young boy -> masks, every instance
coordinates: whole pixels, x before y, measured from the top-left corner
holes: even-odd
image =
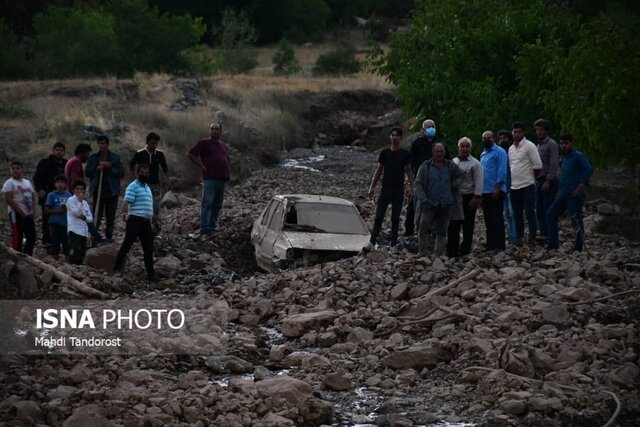
[[[36,233],[34,217],[37,200],[37,195],[31,182],[27,179],[23,178],[23,164],[19,161],[13,161],[10,165],[11,178],[5,181],[2,190],[9,208],[9,217],[12,228],[12,246],[14,250],[25,253],[32,256],[35,243],[35,237]],[[23,237],[26,241],[23,248]]]
[[[74,195],[67,200],[66,205],[68,234],[69,240],[69,259],[71,264],[82,264],[87,250],[87,239],[89,235],[89,229],[88,224],[94,220],[88,203],[85,198],[86,185],[83,180],[75,180],[73,184]]]
[[[69,256],[67,233],[66,201],[73,195],[66,190],[66,175],[59,175],[55,177],[55,191],[50,192],[47,196],[45,204],[45,212],[49,217],[49,222],[51,241],[51,246],[48,253],[57,258],[61,248],[65,256]]]

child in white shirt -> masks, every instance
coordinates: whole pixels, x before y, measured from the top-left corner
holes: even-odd
[[[87,248],[87,238],[90,236],[88,224],[93,222],[93,217],[88,203],[85,199],[86,183],[82,180],[75,180],[73,184],[73,192],[75,194],[66,201],[67,225],[69,240],[69,256],[71,264],[82,264]]]

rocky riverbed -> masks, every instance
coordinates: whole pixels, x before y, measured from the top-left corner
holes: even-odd
[[[361,148],[343,146],[292,152],[283,166],[259,171],[228,189],[221,221],[222,231],[211,239],[197,236],[199,203],[195,194],[175,194],[165,197],[164,228],[156,246],[158,270],[164,278],[160,283],[145,283],[139,246],[132,251],[125,276],[108,273],[117,243],[92,250],[86,266],[68,266],[47,256],[38,249],[36,256],[65,273],[123,301],[149,301],[183,308],[191,320],[176,350],[176,337],[158,337],[116,353],[35,354],[27,349],[0,356],[0,425],[128,426],[151,425],[285,426],[290,425],[372,425],[603,426],[612,418],[620,426],[640,424],[639,359],[640,293],[631,291],[640,289],[640,245],[591,231],[613,209],[603,201],[591,201],[587,209],[587,252],[571,253],[569,226],[563,223],[562,249],[551,253],[541,246],[495,253],[481,253],[484,231],[479,214],[474,255],[458,259],[419,258],[410,250],[415,243],[407,239],[398,255],[382,249],[318,266],[267,274],[257,271],[249,238],[251,224],[274,193],[319,193],[347,198],[355,203],[368,225],[372,225],[374,205],[365,195],[377,157]],[[85,298],[50,274],[18,259],[5,259],[0,273],[4,298],[34,299]]]

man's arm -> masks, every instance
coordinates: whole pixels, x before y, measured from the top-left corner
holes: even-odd
[[[187,155],[190,160],[202,170],[202,172],[206,172],[206,168],[200,158],[195,156],[189,152],[187,152]]]
[[[470,206],[473,210],[479,206],[483,189],[483,170],[482,165],[477,160],[473,167],[474,189],[472,198],[470,202]]]
[[[368,190],[368,196],[373,199],[374,194],[374,190],[381,175],[384,167],[383,167],[382,163],[378,163],[375,171],[374,174],[372,181]]]
[[[497,152],[496,159],[497,157],[497,174],[496,183],[492,192],[492,197],[495,201],[499,199],[501,189],[506,180],[508,156],[504,150],[500,148],[496,148]]]
[[[538,151],[534,144],[532,143],[527,145],[527,153],[532,164],[534,176],[537,178],[540,174],[542,167],[542,162]]]
[[[123,200],[122,205],[122,217],[125,222],[128,220],[128,214],[129,208],[128,210],[129,203],[127,200]]]
[[[407,200],[411,200],[413,198],[414,194],[413,186],[414,178],[411,162],[409,162],[405,167],[405,173],[407,177],[408,183]]]
[[[129,166],[130,172],[134,172],[135,170],[135,166],[139,161],[138,157],[138,152],[136,152],[129,162]]]
[[[581,195],[584,190],[589,183],[591,176],[593,172],[593,168],[586,158],[585,156],[580,156],[579,161],[579,165],[583,171],[580,183],[572,193],[572,197],[577,197]]]
[[[120,157],[121,156],[113,154],[112,159],[110,171],[113,176],[119,179],[123,178],[125,174],[125,169]]]
[[[424,162],[419,168],[416,176],[414,182],[414,194],[418,203],[417,209],[419,208],[421,203],[423,203],[426,199],[426,187],[425,189],[426,176],[428,172],[428,163]]]

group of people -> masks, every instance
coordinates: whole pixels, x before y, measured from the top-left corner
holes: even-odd
[[[407,201],[405,236],[413,236],[418,229],[419,254],[455,257],[471,254],[477,208],[482,208],[486,232],[486,250],[499,251],[506,249],[505,217],[510,242],[521,247],[525,240],[525,217],[528,224],[528,242],[533,245],[539,240],[546,241],[548,249],[557,249],[559,245],[558,219],[565,211],[569,212],[575,236],[574,249],[581,252],[584,240],[583,208],[585,200],[585,189],[589,184],[593,169],[584,154],[574,148],[572,134],[561,135],[559,144],[549,136],[550,123],[542,118],[533,123],[538,145],[526,139],[525,125],[521,122],[514,123],[511,130],[499,130],[497,143],[491,130],[482,133],[483,148],[479,161],[471,154],[472,142],[467,136],[457,140],[458,155],[452,159],[444,143],[438,141],[435,122],[429,118],[422,123],[423,132],[411,144],[411,151],[401,148],[402,128],[393,127],[389,134],[391,145],[380,152],[377,167],[368,190],[369,197],[373,198],[376,184],[382,178],[370,244],[376,246],[388,205],[392,204],[390,246],[396,252],[403,200]],[[408,184],[405,192],[405,177]]]

